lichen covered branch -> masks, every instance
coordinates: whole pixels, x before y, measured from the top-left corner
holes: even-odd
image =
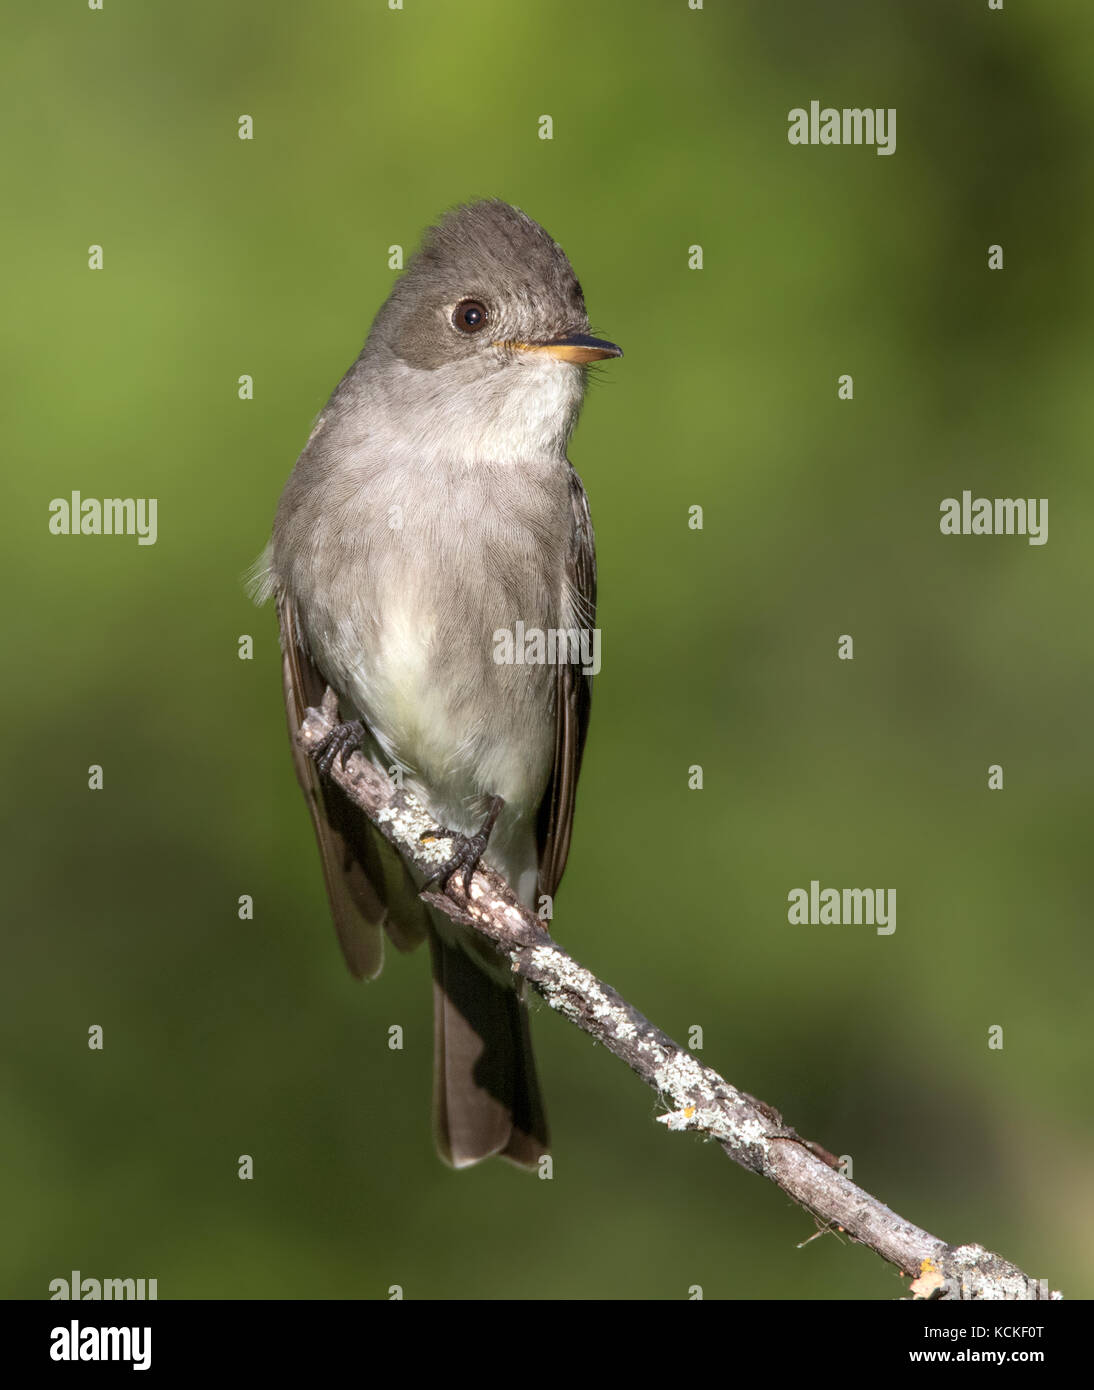
[[[867,1246],[914,1279],[910,1287],[914,1297],[954,1299],[1058,1299],[1046,1286],[977,1244],[951,1246],[906,1221],[837,1171],[836,1160],[818,1146],[802,1140],[774,1109],[739,1090],[676,1043],[607,985],[560,948],[535,915],[519,904],[506,882],[494,871],[480,865],[466,894],[456,878],[444,892],[424,893],[425,901],[489,939],[509,960],[513,970],[533,984],[545,1002],[622,1060],[658,1094],[668,1109],[658,1119],[671,1131],[697,1131],[717,1141],[735,1162],[773,1182],[816,1218],[822,1229],[835,1230]],[[447,841],[422,841],[421,836],[435,829],[432,818],[412,794],[400,788],[357,752],[342,764],[336,759],[329,775],[425,880],[451,851]],[[310,709],[298,737],[303,748],[310,749],[329,733],[338,715],[330,691],[321,710]]]

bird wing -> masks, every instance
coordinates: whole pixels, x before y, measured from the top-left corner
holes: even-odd
[[[292,599],[279,593],[278,610],[283,658],[284,695],[296,774],[308,803],[319,847],[327,892],[339,941],[349,969],[355,978],[376,978],[383,966],[383,928],[399,950],[410,950],[426,939],[428,916],[403,861],[362,812],[350,802],[341,789],[322,780],[309,755],[299,745],[296,736],[309,706],[320,706],[327,684],[310,658]]]
[[[559,663],[556,670],[555,731],[555,755],[552,779],[539,810],[537,832],[539,851],[538,894],[554,896],[568,857],[577,783],[586,738],[591,704],[591,677],[582,674],[580,664]],[[596,625],[596,569],[594,536],[586,493],[578,475],[570,466],[570,480],[573,526],[566,578],[580,626],[590,630]]]

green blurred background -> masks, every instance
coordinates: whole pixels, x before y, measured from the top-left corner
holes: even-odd
[[[555,1178],[540,1182],[497,1162],[455,1174],[435,1160],[429,1132],[431,1009],[427,959],[394,955],[374,986],[350,981],[327,915],[316,851],[286,744],[274,615],[250,606],[240,578],[267,539],[280,490],[317,412],[358,348],[393,279],[386,257],[456,201],[497,194],[544,222],[578,268],[595,326],[627,351],[594,379],[570,453],[588,488],[598,537],[604,646],[571,856],[554,923],[561,941],[677,1038],[702,1024],[705,1060],[853,1164],[856,1181],[945,1240],[980,1240],[1073,1296],[1094,1292],[1090,1014],[1091,380],[1092,17],[1086,0],[990,12],[985,0],[888,3],[551,3],[289,0],[107,1],[101,14],[74,4],[8,9],[5,420],[6,764],[0,1291],[39,1298],[59,1275],[158,1277],[160,1297],[429,1297],[725,1297],[895,1298],[906,1286],[886,1264],[830,1235],[798,1250],[814,1222],[711,1144],[663,1131],[656,1099],[615,1060],[540,1006],[533,1026],[554,1136]],[[962,491],[1049,499],[1049,543],[940,536],[938,502]],[[811,880],[897,889],[897,932],[787,925],[785,895]],[[50,536],[48,501],[70,493],[159,498],[159,543]],[[897,153],[788,145],[787,111],[810,102],[897,108]],[[1004,765],[1005,791],[986,789],[990,763]],[[1005,271],[987,270],[989,244],[1004,245]],[[835,659],[842,633],[855,637],[854,662]],[[835,394],[842,372],[854,375],[853,404]]]

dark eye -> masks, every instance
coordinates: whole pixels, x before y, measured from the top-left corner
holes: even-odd
[[[452,318],[455,327],[465,333],[475,333],[485,326],[488,318],[488,312],[485,306],[480,302],[472,300],[465,300],[456,306]]]

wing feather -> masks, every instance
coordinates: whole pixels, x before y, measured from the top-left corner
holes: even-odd
[[[583,675],[579,664],[558,663],[556,679],[555,719],[555,754],[553,775],[538,815],[539,871],[538,892],[554,897],[568,858],[577,786],[591,709],[591,677]],[[581,626],[593,629],[596,615],[596,569],[594,537],[587,497],[579,476],[571,467],[570,476],[573,528],[566,579]]]
[[[405,864],[365,816],[337,788],[324,782],[307,753],[298,746],[296,736],[309,706],[320,706],[327,684],[307,653],[294,605],[286,595],[278,595],[278,612],[282,644],[284,693],[294,765],[310,810],[321,857],[324,879],[338,938],[350,972],[357,978],[375,978],[382,969],[384,928],[398,949],[410,950],[426,938],[428,917]]]

